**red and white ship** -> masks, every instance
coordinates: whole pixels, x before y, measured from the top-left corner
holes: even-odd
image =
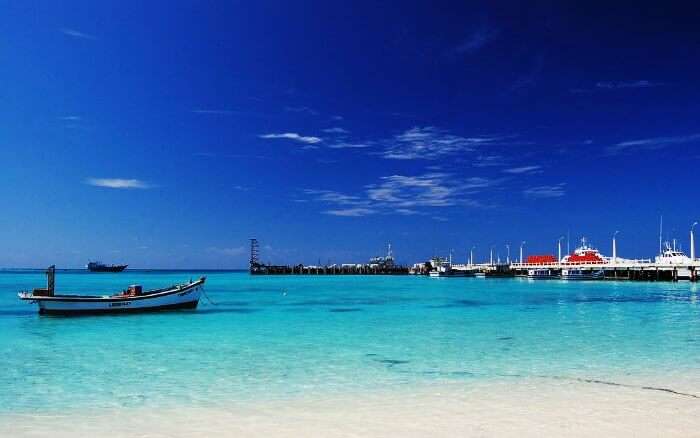
[[[581,245],[573,253],[562,258],[561,263],[565,265],[571,265],[571,268],[567,267],[563,268],[561,272],[561,278],[565,280],[595,280],[604,278],[604,273],[603,269],[596,266],[610,263],[611,259],[603,255],[595,248],[589,245],[585,237],[581,239]],[[585,265],[591,265],[588,269]]]
[[[604,256],[595,248],[589,245],[585,237],[581,238],[581,245],[571,254],[563,257],[561,261],[562,264],[605,264],[610,263],[611,259],[608,257]]]

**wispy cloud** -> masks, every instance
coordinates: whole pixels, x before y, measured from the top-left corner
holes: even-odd
[[[474,151],[477,146],[493,143],[500,139],[499,137],[465,137],[452,134],[448,131],[430,126],[426,127],[414,127],[399,134],[388,140],[383,141],[385,148],[382,154],[384,158],[405,160],[420,159],[434,160],[454,153]]]
[[[596,83],[596,88],[603,89],[615,89],[638,88],[646,88],[662,86],[667,85],[660,82],[655,82],[647,80],[636,80],[634,81],[603,81]]]
[[[418,176],[411,176],[395,175],[382,177],[380,183],[368,186],[367,196],[371,201],[383,203],[402,208],[448,206],[455,205],[456,201],[455,195],[459,188],[448,184],[447,174],[441,173],[430,173]]]
[[[235,113],[236,112],[232,110],[218,109],[195,109],[191,111],[196,114],[200,114],[221,115],[231,115]]]
[[[543,186],[539,186],[528,188],[523,191],[524,196],[530,198],[557,198],[565,196],[565,183],[560,183],[555,185]]]
[[[499,167],[504,166],[508,164],[508,160],[504,157],[499,155],[478,155],[472,163],[472,166],[477,167]]]
[[[516,175],[521,174],[526,174],[541,173],[541,166],[537,165],[531,165],[529,166],[524,166],[505,169],[501,172]]]
[[[259,137],[265,139],[287,139],[307,144],[316,144],[321,142],[323,140],[321,138],[313,136],[303,136],[297,133],[288,132],[286,133],[273,133],[260,135]]]
[[[360,217],[365,216],[372,215],[377,213],[377,211],[369,208],[359,207],[351,207],[353,208],[337,209],[333,209],[324,211],[323,213],[329,215],[345,217]]]
[[[323,211],[324,214],[355,217],[380,214],[418,215],[425,214],[424,210],[458,205],[465,206],[480,207],[480,203],[470,197],[476,193],[499,184],[500,180],[477,177],[459,179],[448,173],[433,172],[420,175],[393,175],[381,177],[377,183],[368,185],[359,194],[351,195],[329,190],[305,190],[305,194],[314,201],[335,206],[334,208]]]
[[[71,37],[76,38],[92,40],[96,40],[97,38],[95,36],[78,31],[74,29],[68,28],[62,28],[58,30],[64,34]]]
[[[116,189],[148,189],[153,187],[153,186],[141,180],[137,179],[108,178],[107,178],[90,178],[85,181],[86,184],[94,186]]]
[[[60,120],[67,121],[78,121],[82,120],[82,117],[72,115],[74,116],[63,116],[59,117]]]
[[[349,131],[341,127],[331,127],[333,128],[329,128],[323,129],[323,132],[331,134],[347,134],[350,132]]]
[[[499,35],[500,30],[489,26],[482,26],[472,33],[458,45],[452,49],[452,53],[460,55],[476,53]]]
[[[300,113],[315,116],[319,115],[319,112],[309,107],[305,106],[302,106],[298,107],[286,107],[285,110],[289,112]]]
[[[569,91],[572,93],[581,94],[596,92],[600,91],[601,92],[613,90],[638,89],[657,87],[669,85],[667,83],[651,81],[649,80],[633,80],[631,81],[600,81],[595,84],[595,86],[588,88],[573,88]]]
[[[606,149],[607,153],[612,155],[622,153],[629,150],[644,149],[659,149],[679,144],[698,142],[700,141],[700,133],[696,133],[683,136],[662,137],[658,137],[635,140],[621,142],[611,146]]]
[[[367,148],[372,146],[371,142],[361,143],[360,143],[338,142],[340,143],[330,144],[328,147],[332,149],[337,149],[356,148],[354,149],[363,148]]]

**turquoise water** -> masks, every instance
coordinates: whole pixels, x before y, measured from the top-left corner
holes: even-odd
[[[35,307],[16,300],[16,291],[40,286],[45,282],[41,272],[0,272],[0,413],[60,409],[143,407],[213,404],[341,392],[399,388],[434,382],[470,382],[514,376],[549,375],[600,378],[677,370],[700,371],[700,306],[698,284],[666,283],[529,281],[524,279],[433,279],[422,277],[251,277],[246,273],[210,272],[205,290],[215,306],[203,297],[198,310],[153,314],[70,318],[37,316]],[[117,274],[57,273],[57,290],[83,293],[117,291],[134,282],[152,288],[188,280],[202,272],[131,272]]]

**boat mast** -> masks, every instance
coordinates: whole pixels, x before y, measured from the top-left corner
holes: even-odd
[[[54,296],[55,284],[55,265],[51,265],[47,270],[46,272],[47,278],[47,290],[48,296]]]
[[[660,223],[659,242],[659,254],[661,255],[663,252],[662,246],[662,242],[663,236],[662,238],[663,230],[663,216],[661,216],[660,219]]]

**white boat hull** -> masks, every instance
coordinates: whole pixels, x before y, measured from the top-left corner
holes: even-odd
[[[180,309],[193,309],[197,307],[201,294],[204,278],[191,283],[176,286],[153,293],[135,296],[94,296],[60,295],[45,297],[36,297],[29,294],[19,294],[22,300],[38,303],[40,314],[53,315],[70,315],[143,312]]]

